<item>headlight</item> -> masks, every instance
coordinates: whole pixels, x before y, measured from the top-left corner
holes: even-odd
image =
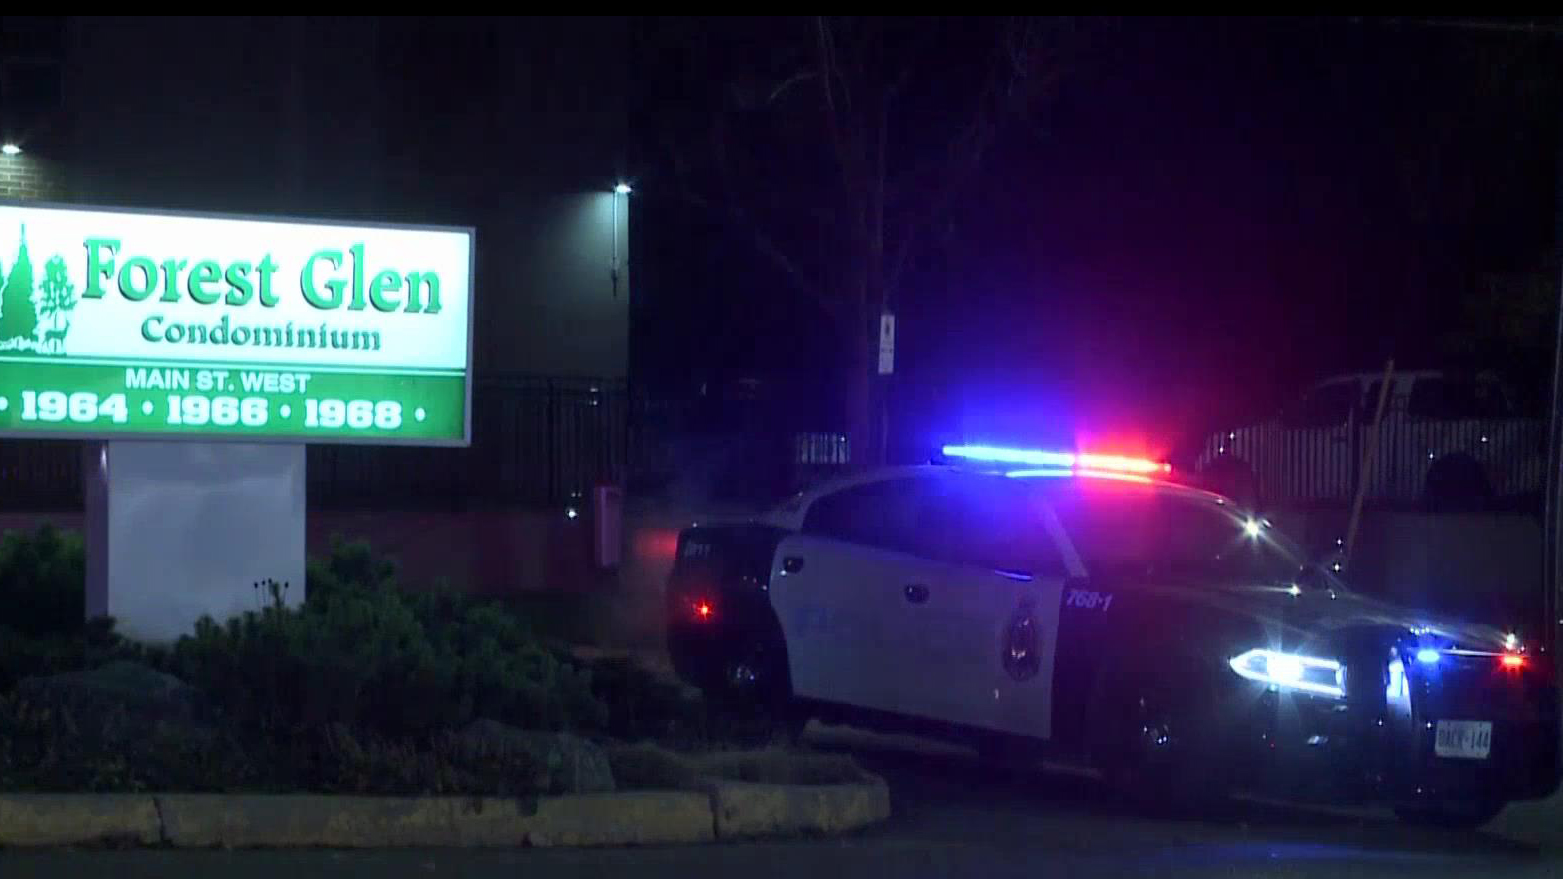
[[[1230,666],[1241,677],[1282,688],[1336,698],[1344,698],[1344,672],[1340,663],[1335,660],[1263,649],[1253,649],[1230,660]]]

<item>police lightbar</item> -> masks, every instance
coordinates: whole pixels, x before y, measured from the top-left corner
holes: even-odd
[[[1020,449],[973,445],[945,445],[941,452],[945,457],[992,463],[1074,471],[1087,470],[1101,473],[1134,474],[1144,475],[1158,473],[1166,474],[1171,472],[1171,465],[1140,458],[1112,455]]]

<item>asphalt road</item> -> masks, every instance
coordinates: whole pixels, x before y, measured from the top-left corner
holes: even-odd
[[[1128,813],[1091,779],[1022,769],[982,770],[963,751],[827,728],[814,734],[819,747],[848,748],[891,782],[895,815],[888,824],[853,838],[687,847],[603,850],[292,852],[68,851],[0,853],[0,876],[177,879],[218,876],[228,879],[347,877],[366,879],[441,876],[547,879],[588,875],[592,879],[742,875],[747,879],[830,875],[1027,877],[1187,876],[1218,877],[1506,877],[1563,875],[1563,801],[1513,807],[1481,833],[1426,832],[1400,825],[1387,812],[1302,810],[1274,804],[1245,803],[1237,820],[1221,823],[1151,820]]]

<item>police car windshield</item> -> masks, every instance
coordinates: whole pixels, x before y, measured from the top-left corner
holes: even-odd
[[[1218,581],[1279,584],[1297,582],[1304,571],[1310,571],[1304,552],[1260,520],[1249,518],[1205,496],[1187,495],[1154,487],[1119,483],[1104,484],[1074,479],[1050,493],[1050,502],[1087,570],[1094,577],[1187,576]]]

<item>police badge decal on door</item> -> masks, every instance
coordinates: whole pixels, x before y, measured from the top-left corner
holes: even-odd
[[[1034,616],[1032,604],[1028,601],[1020,606],[1011,618],[1006,633],[1001,659],[1006,672],[1016,681],[1026,681],[1036,676],[1040,668],[1039,629]]]

